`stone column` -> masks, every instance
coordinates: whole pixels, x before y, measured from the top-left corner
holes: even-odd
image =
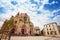
[[[45,25],[44,28],[44,33],[42,34],[47,35],[48,35],[47,32],[47,25]]]

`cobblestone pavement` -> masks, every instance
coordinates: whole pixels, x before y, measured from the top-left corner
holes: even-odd
[[[52,37],[40,36],[14,36],[10,38],[12,39],[10,40],[60,40],[60,37]]]

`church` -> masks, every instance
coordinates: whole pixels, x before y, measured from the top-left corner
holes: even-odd
[[[28,17],[27,13],[23,13],[19,14],[19,12],[14,18],[13,16],[14,22],[13,23],[15,27],[14,30],[14,34],[21,35],[33,35],[34,30],[34,26],[32,22],[30,20],[29,15]]]

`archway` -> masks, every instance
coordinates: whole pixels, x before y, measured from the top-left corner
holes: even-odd
[[[22,34],[24,34],[25,30],[23,29],[21,29]]]
[[[15,33],[15,29],[13,27],[10,32],[11,35],[14,35]]]
[[[26,26],[24,24],[21,29],[21,32],[23,36],[27,34]]]

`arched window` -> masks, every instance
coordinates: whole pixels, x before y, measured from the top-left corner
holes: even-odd
[[[15,25],[17,22],[18,21],[15,21]]]
[[[53,31],[51,31],[51,36],[53,33]]]
[[[27,19],[27,16],[24,16],[24,21],[28,20]]]
[[[49,32],[46,33],[49,35]]]
[[[19,19],[19,21],[22,21],[22,19]]]
[[[55,30],[55,35],[57,35],[56,31]]]

